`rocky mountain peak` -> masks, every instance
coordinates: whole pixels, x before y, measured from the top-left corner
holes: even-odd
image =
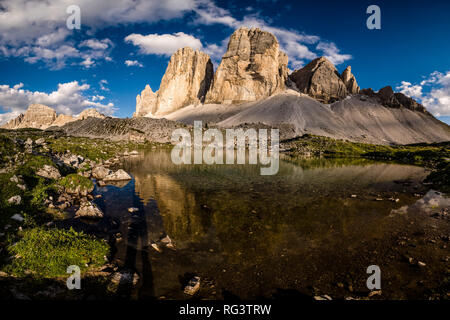
[[[107,117],[96,110],[98,109],[93,108],[89,108],[84,110],[77,116],[76,120],[82,120],[86,119],[90,117],[99,118],[103,118]]]
[[[158,95],[157,103],[154,114],[159,115],[164,115],[191,104],[203,103],[205,99],[206,94],[210,87],[213,77],[214,72],[212,63],[209,55],[198,50],[187,47],[180,49],[172,55],[168,66],[162,79]]]
[[[211,103],[238,103],[258,100],[284,90],[288,74],[287,63],[288,65],[288,58],[286,54],[279,49],[279,44],[275,36],[268,32],[255,28],[249,29],[244,27],[237,30],[231,35],[226,52],[215,74],[213,85],[206,97],[206,102]]]
[[[137,117],[144,116],[152,112],[153,112],[153,108],[156,104],[157,94],[157,92],[153,92],[150,86],[150,85],[147,84],[145,88],[141,93],[140,95],[138,94],[136,98],[136,111],[133,115],[133,117]]]
[[[55,110],[47,106],[40,104],[31,104],[27,110],[24,115],[20,115],[17,118],[13,119],[2,127],[9,129],[24,128],[32,128],[45,129],[49,127],[55,120],[57,116]]]
[[[55,110],[45,105],[39,104],[31,104],[28,108],[26,112],[11,120],[1,127],[9,130],[10,129],[31,128],[42,129],[44,130],[53,126],[62,126],[73,121],[85,119],[89,117],[102,118],[106,117],[93,108],[84,110],[78,117],[73,117],[69,115],[59,114],[58,117]]]
[[[313,60],[303,68],[295,71],[290,75],[290,79],[295,83],[300,92],[307,94],[324,103],[331,103],[344,98],[347,96],[348,92],[346,84],[341,78],[341,77],[333,63],[324,57],[320,57]],[[352,78],[348,73],[344,71],[346,77]],[[354,82],[356,85],[356,80]]]
[[[206,94],[210,87],[214,73],[213,66],[209,56],[206,53],[187,47],[180,49],[172,55],[165,73],[162,79],[160,87],[157,92],[152,92],[149,84],[136,99],[136,108],[135,117],[150,115],[162,116],[177,110],[185,106],[204,102]]]

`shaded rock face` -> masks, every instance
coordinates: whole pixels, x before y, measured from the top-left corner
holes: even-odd
[[[303,68],[295,71],[290,75],[290,79],[295,83],[299,91],[309,95],[319,101],[325,103],[331,103],[345,98],[348,94],[347,85],[356,91],[355,84],[357,88],[356,80],[349,70],[344,71],[342,77],[347,81],[344,82],[334,65],[324,57],[320,57],[311,62]]]
[[[50,127],[57,126],[59,127],[74,121],[87,119],[89,117],[100,118],[102,119],[107,117],[93,108],[83,110],[77,117],[61,114],[57,116],[56,111],[53,109],[47,106],[39,104],[31,104],[25,113],[20,115],[16,118],[11,120],[1,127],[7,129],[31,128],[42,129],[44,130]]]
[[[31,104],[25,114],[18,117],[12,120],[2,127],[7,129],[28,128],[46,129],[46,128],[50,127],[57,117],[55,110],[47,106],[40,104]]]
[[[154,93],[148,85],[136,99],[136,108],[135,117],[151,115],[158,116],[162,116],[168,114],[188,105],[193,104],[203,103],[205,99],[206,94],[210,87],[214,74],[213,65],[209,56],[202,52],[185,47],[173,54],[161,82],[159,90]]]
[[[358,85],[355,77],[351,72],[351,66],[348,66],[343,72],[341,75],[341,78],[345,85],[349,94],[355,94],[359,93],[360,89]]]
[[[144,116],[151,113],[152,112],[157,100],[157,92],[153,92],[150,86],[146,85],[145,89],[141,92],[141,95],[137,95],[136,100],[136,111],[133,115],[133,117],[139,117]]]
[[[234,32],[230,39],[227,50],[215,74],[213,85],[206,97],[206,103],[224,103],[226,104],[253,101],[268,97],[285,89],[285,85],[288,75],[288,68],[287,70],[288,59],[287,55],[280,50],[278,41],[274,35],[256,28],[240,28]]]
[[[417,112],[427,113],[425,107],[417,102],[413,99],[407,96],[402,93],[395,93],[391,86],[387,86],[379,90],[376,94],[371,88],[364,89],[360,91],[360,94],[366,95],[366,96],[375,98],[378,102],[387,107],[394,108],[398,108],[403,107],[409,109],[413,111],[419,111]]]

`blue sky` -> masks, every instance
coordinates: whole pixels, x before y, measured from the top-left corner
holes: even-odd
[[[228,37],[239,26],[257,26],[275,34],[289,57],[291,70],[301,67],[316,57],[325,55],[335,63],[340,72],[350,64],[361,88],[373,87],[376,91],[387,84],[419,100],[434,114],[444,121],[450,122],[450,23],[448,18],[450,2],[445,0],[415,1],[294,1],[272,0],[246,1],[192,0],[136,0],[132,7],[129,0],[56,0],[47,2],[34,0],[0,0],[0,123],[24,112],[30,103],[43,103],[55,108],[59,112],[75,114],[88,107],[96,107],[102,112],[120,117],[130,117],[134,111],[136,95],[148,84],[156,91],[166,68],[170,55],[180,47],[189,45],[207,52],[217,66],[225,50]],[[381,30],[369,30],[366,26],[366,7],[375,3],[381,8]],[[69,30],[66,26],[67,6],[77,4],[81,11],[81,30]]]

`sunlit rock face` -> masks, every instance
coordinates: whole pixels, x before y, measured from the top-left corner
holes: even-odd
[[[154,115],[162,115],[170,113],[183,107],[192,104],[203,103],[205,98],[206,93],[209,89],[213,78],[213,66],[209,56],[202,52],[186,47],[177,51],[171,58],[165,74],[161,82],[161,85],[158,91],[158,97]]]
[[[95,108],[84,109],[76,118],[70,115],[60,114],[58,116],[55,110],[45,105],[39,104],[31,104],[25,113],[20,115],[16,118],[9,121],[9,122],[2,126],[2,128],[9,129],[31,128],[42,129],[44,130],[50,127],[57,126],[59,127],[71,122],[78,120],[83,120],[90,117],[99,118],[105,118],[106,116],[100,113]]]
[[[106,116],[100,113],[95,109],[93,108],[83,110],[77,117],[77,120],[82,120],[86,119],[90,117],[98,118],[102,119],[106,117]]]
[[[145,116],[151,113],[156,104],[157,98],[157,92],[153,92],[150,86],[147,84],[145,88],[141,93],[140,95],[137,95],[136,100],[136,110],[134,114],[133,113],[133,117],[140,117]]]
[[[52,124],[52,126],[62,126],[66,124],[77,120],[76,118],[69,115],[59,114],[56,119]]]
[[[341,78],[345,85],[349,94],[355,94],[359,93],[360,89],[360,88],[357,83],[355,76],[352,74],[351,70],[351,66],[348,66],[343,72],[341,75]]]
[[[157,92],[153,92],[148,84],[142,93],[136,97],[136,108],[135,117],[146,116],[162,116],[168,114],[188,105],[203,103],[205,99],[206,94],[210,87],[214,75],[213,66],[209,56],[202,52],[186,47],[180,49],[173,54],[161,82],[160,88]]]
[[[286,54],[280,50],[278,41],[274,35],[256,28],[240,28],[234,32],[230,38],[227,51],[223,57],[221,62],[215,74],[213,85],[206,97],[206,103],[237,103],[253,101],[268,97],[285,89],[285,85],[288,75],[288,58]]]
[[[29,128],[45,129],[50,127],[57,117],[55,110],[47,106],[40,104],[31,104],[27,110],[24,115],[20,115],[20,116],[8,122],[8,123],[2,127],[8,129]]]

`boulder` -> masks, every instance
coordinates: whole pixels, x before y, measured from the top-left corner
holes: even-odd
[[[112,171],[102,166],[97,166],[92,169],[92,176],[96,179],[101,180],[103,179],[112,173]]]
[[[45,165],[35,173],[37,175],[44,178],[57,180],[61,178],[60,172],[54,167],[49,165]]]
[[[345,98],[348,93],[347,87],[334,65],[329,60],[324,57],[321,57],[314,60],[301,69],[295,71],[290,75],[290,79],[295,83],[299,91],[309,95],[319,101],[325,103],[331,103]],[[351,83],[351,78],[348,73],[344,71],[346,79],[348,78]]]
[[[95,204],[88,202],[82,202],[80,206],[75,215],[76,217],[89,218],[95,219],[102,218],[103,218],[103,213]]]
[[[19,214],[14,214],[11,218],[11,219],[19,222],[23,222],[25,220],[23,216]]]
[[[116,285],[122,284],[120,285],[129,284],[135,285],[137,284],[139,280],[139,276],[137,273],[130,270],[125,270],[123,271],[114,273],[111,279],[111,282]]]
[[[184,289],[184,292],[185,294],[193,296],[194,295],[199,291],[200,287],[200,277],[196,276],[191,279],[190,279],[188,283]]]
[[[224,104],[239,103],[259,100],[265,98],[282,91],[286,88],[286,81],[288,77],[288,58],[286,54],[280,50],[278,41],[274,35],[268,32],[255,28],[249,29],[244,27],[237,30],[231,35],[227,50],[215,74],[213,84],[211,89],[206,96],[206,103],[215,103]]]
[[[20,205],[22,201],[22,199],[20,195],[15,195],[17,196],[14,196],[8,199],[7,201],[9,204]]]
[[[132,178],[129,174],[122,169],[120,169],[115,172],[113,172],[107,175],[103,180],[106,181],[118,181],[127,180],[131,180]]]

